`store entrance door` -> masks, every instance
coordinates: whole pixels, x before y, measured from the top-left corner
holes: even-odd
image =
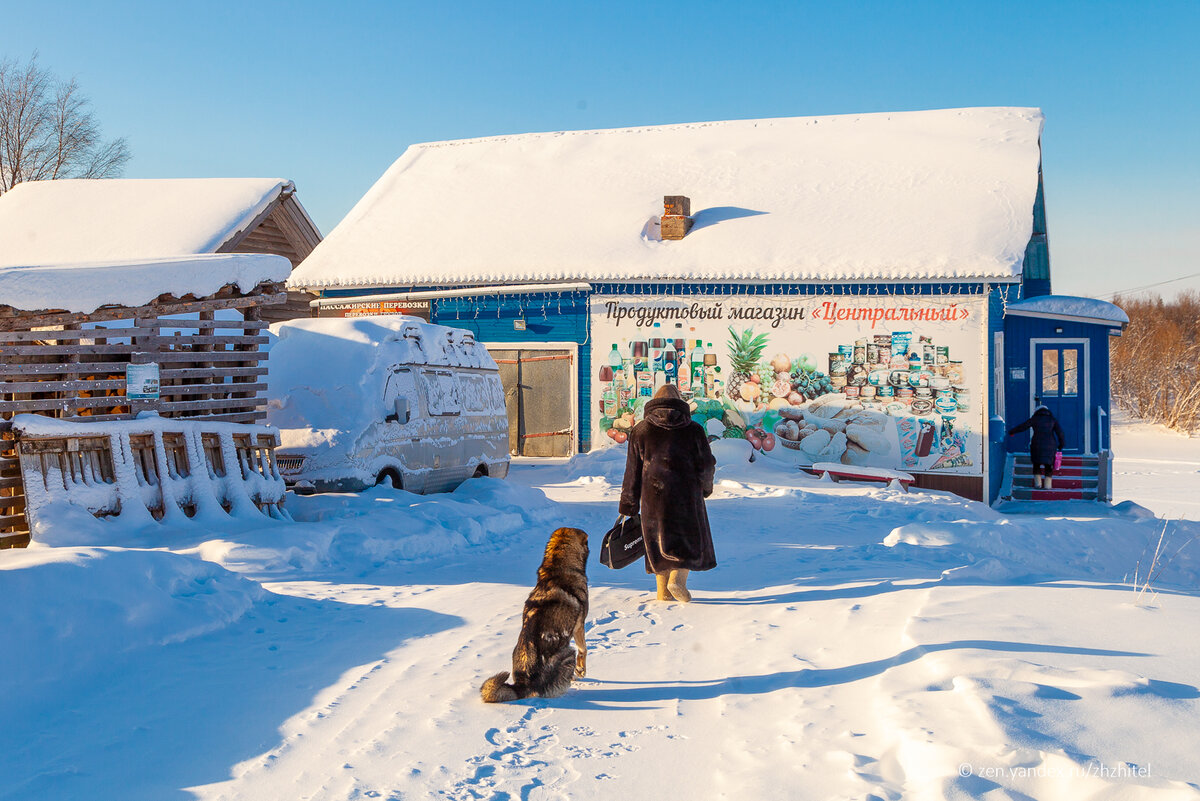
[[[1031,411],[1040,403],[1046,405],[1058,421],[1063,431],[1065,442],[1064,453],[1090,453],[1089,422],[1087,411],[1088,364],[1086,340],[1033,340],[1033,354],[1034,381],[1030,382],[1033,395]]]
[[[575,450],[575,388],[576,357],[574,348],[547,346],[508,346],[496,344],[487,346],[498,365],[504,389],[509,425],[509,451],[513,456],[558,457],[570,456]]]

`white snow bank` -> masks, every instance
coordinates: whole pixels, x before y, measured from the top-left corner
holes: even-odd
[[[1126,313],[1119,307],[1111,303],[1093,298],[1059,295],[1051,295],[1025,299],[1007,304],[1007,313],[1020,314],[1024,312],[1052,315],[1058,317],[1078,318],[1085,320],[1127,324],[1129,319]]]
[[[473,547],[498,548],[515,535],[532,528],[545,529],[556,522],[556,508],[541,491],[499,479],[482,477],[467,480],[453,492],[422,496],[381,486],[356,494],[324,494],[288,497],[287,506],[298,524],[289,527],[285,543],[277,537],[239,536],[236,541],[211,541],[199,546],[199,555],[238,571],[258,575],[283,573],[320,567],[358,570],[375,569],[384,565],[443,556]]]
[[[1071,578],[1133,583],[1135,575],[1144,580],[1154,559],[1154,551],[1160,532],[1165,528],[1163,553],[1156,567],[1155,585],[1196,589],[1200,582],[1200,524],[1184,521],[1162,521],[1145,515],[1139,506],[1114,511],[1100,504],[1079,502],[1042,503],[1037,516],[1025,514],[988,521],[966,520],[909,523],[893,529],[882,542],[889,547],[941,550],[963,563],[942,573],[945,580],[1018,583]]]
[[[1029,108],[970,108],[928,111],[712,122],[623,129],[528,134],[415,145],[409,148],[293,274],[291,285],[311,288],[584,280],[801,280],[1019,277],[1030,235],[1037,188],[1042,112]],[[664,194],[690,196],[695,226],[682,241],[662,241],[646,234],[647,220],[661,213]],[[464,197],[485,213],[473,216],[466,237],[459,208]],[[563,198],[570,198],[570,215],[555,211]]]
[[[212,253],[246,227],[292,184],[279,178],[218,178],[214,179],[79,179],[24,182],[0,196],[0,266],[141,260],[171,255]]]
[[[53,681],[65,673],[79,671],[112,654],[179,642],[219,629],[240,618],[267,593],[256,583],[234,574],[213,563],[165,551],[126,550],[103,548],[56,548],[35,546],[25,549],[0,552],[0,594],[7,606],[4,640],[6,680],[16,687],[25,687],[27,682]]]
[[[190,256],[176,256],[101,262],[55,263],[47,261],[0,265],[0,304],[24,310],[60,309],[72,312],[91,312],[103,305],[141,306],[166,293],[179,297],[190,294],[201,297],[213,294],[226,285],[233,284],[246,293],[263,281],[281,282],[290,274],[291,264],[285,257],[267,254],[213,254]]]

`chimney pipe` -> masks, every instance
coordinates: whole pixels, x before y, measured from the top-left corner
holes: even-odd
[[[664,212],[660,220],[660,230],[663,240],[682,240],[695,223],[690,216],[690,199],[685,196],[664,196]]]

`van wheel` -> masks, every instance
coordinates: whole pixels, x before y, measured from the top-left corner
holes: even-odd
[[[387,468],[379,473],[375,483],[376,487],[390,481],[391,486],[395,489],[403,489],[401,475],[394,468]]]
[[[486,477],[488,474],[488,470],[486,465],[481,464],[476,468],[472,477],[475,478],[482,477]]]

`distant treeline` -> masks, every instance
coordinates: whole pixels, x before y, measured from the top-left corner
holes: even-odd
[[[1130,322],[1123,336],[1112,340],[1111,360],[1113,400],[1119,406],[1145,421],[1161,423],[1178,430],[1189,431],[1200,429],[1200,293],[1188,290],[1169,302],[1159,296],[1117,297],[1113,301],[1129,315]]]

